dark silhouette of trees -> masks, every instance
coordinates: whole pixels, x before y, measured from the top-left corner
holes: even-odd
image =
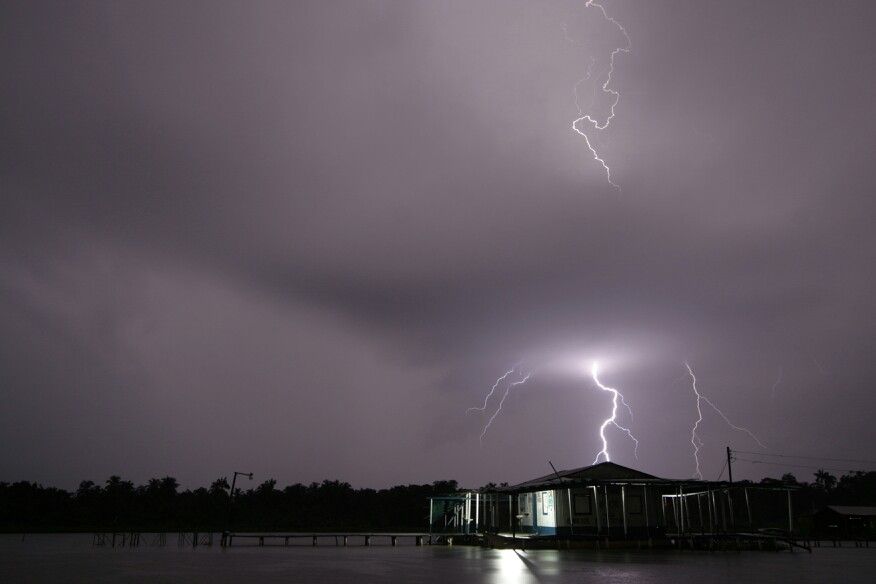
[[[138,486],[117,476],[112,476],[101,486],[92,481],[82,481],[74,493],[27,482],[0,483],[0,531],[10,532],[33,531],[95,531],[104,530],[175,531],[179,530],[216,531],[227,529],[268,531],[277,530],[327,531],[332,530],[422,530],[426,528],[428,511],[427,497],[455,492],[458,488],[456,481],[437,481],[430,485],[403,485],[381,490],[355,489],[348,483],[335,480],[305,485],[297,483],[278,490],[276,480],[270,478],[251,490],[238,490],[231,512],[230,485],[225,478],[216,479],[209,487],[183,491],[174,477],[150,479],[146,484]]]
[[[819,469],[815,474],[816,480],[816,484],[820,487],[824,489],[829,492],[836,486],[837,482],[836,477],[822,469]]]
[[[456,492],[460,488],[455,480],[437,481],[429,485],[400,485],[385,489],[355,489],[347,482],[327,480],[321,483],[293,484],[280,489],[275,479],[268,479],[252,489],[239,491],[231,510],[230,485],[224,477],[214,480],[207,489],[182,490],[174,477],[155,478],[138,487],[118,476],[112,476],[101,485],[83,480],[74,493],[29,482],[0,483],[0,531],[88,531],[111,530],[166,531],[220,531],[226,529],[261,531],[403,530],[416,531],[427,529],[428,497]],[[792,486],[795,512],[802,516],[828,504],[849,505],[876,505],[876,472],[852,472],[839,479],[820,469],[813,483],[799,482],[790,472],[779,479],[764,479],[761,483]]]

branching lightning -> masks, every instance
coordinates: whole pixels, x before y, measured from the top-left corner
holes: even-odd
[[[579,117],[574,120],[571,125],[572,130],[582,136],[595,161],[599,162],[605,170],[607,182],[620,192],[620,186],[611,180],[611,169],[592,144],[589,135],[579,127],[585,123],[591,125],[594,131],[606,130],[615,116],[615,110],[620,98],[620,93],[610,87],[614,66],[615,58],[618,53],[629,53],[631,49],[631,40],[625,28],[615,19],[609,16],[603,6],[594,0],[587,0],[584,8],[595,8],[599,10],[605,20],[615,25],[624,37],[626,42],[625,46],[615,48],[611,53],[609,59],[609,64],[605,80],[601,87],[603,93],[610,95],[611,103],[608,116],[601,122],[596,118],[584,112],[578,98],[578,86],[590,77],[592,73],[593,60],[588,67],[586,76],[576,83],[573,90],[575,102]],[[564,27],[564,32],[567,40],[571,40]]]
[[[698,425],[703,421],[703,416],[701,406],[701,395],[698,391],[696,385],[696,378],[689,364],[685,362],[691,380],[693,391],[696,397],[696,406],[698,418],[692,427],[691,434],[691,441],[694,451],[694,456],[696,468],[695,474],[697,478],[702,479],[703,477],[700,466],[699,453],[701,447],[703,443],[697,434]]]
[[[481,435],[480,436],[480,441],[482,442],[489,428],[502,409],[505,401],[513,387],[526,383],[531,378],[532,374],[531,372],[526,374],[522,378],[509,384],[506,388],[504,393],[500,401],[497,410],[492,415],[484,427]]]
[[[747,428],[733,424],[721,410],[707,397],[698,391],[697,384],[697,380],[693,370],[688,362],[684,362],[691,380],[692,389],[696,399],[696,406],[698,418],[692,427],[691,434],[691,440],[696,468],[696,478],[703,479],[700,466],[699,452],[704,443],[699,437],[697,433],[698,427],[703,419],[703,415],[701,405],[703,401],[710,406],[725,422],[729,426],[734,429],[748,434],[762,449],[767,447]]]
[[[484,403],[482,407],[471,407],[467,409],[467,414],[475,411],[485,411],[487,407],[489,399],[490,399],[499,385],[503,381],[514,372],[520,366],[517,364],[502,375],[496,381],[485,398]]]
[[[625,433],[635,444],[634,454],[638,459],[637,452],[639,443],[638,439],[634,436],[629,428],[623,426],[617,421],[618,401],[622,403],[627,410],[632,420],[633,414],[631,408],[625,400],[623,395],[616,389],[602,384],[598,377],[598,364],[594,362],[591,371],[591,375],[594,382],[601,390],[612,393],[612,412],[610,417],[605,419],[601,425],[599,432],[603,447],[597,454],[593,464],[597,464],[602,456],[605,461],[610,461],[610,455],[608,451],[608,442],[605,433],[606,428],[610,425],[614,426]]]

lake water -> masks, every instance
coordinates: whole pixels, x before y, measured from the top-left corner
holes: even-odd
[[[91,547],[91,535],[29,535],[22,541],[21,535],[0,535],[0,582],[202,582],[219,583],[268,582],[371,583],[400,582],[454,584],[481,583],[527,583],[578,582],[662,584],[751,583],[790,582],[794,584],[876,582],[876,548],[815,548],[812,554],[781,552],[647,552],[639,551],[543,550],[523,551],[434,546],[311,547],[307,546],[222,549],[217,545],[195,549],[177,546],[175,533],[170,535],[166,547],[111,548]]]

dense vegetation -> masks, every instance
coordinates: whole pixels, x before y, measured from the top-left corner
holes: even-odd
[[[297,484],[278,489],[273,478],[250,490],[238,489],[232,506],[228,481],[220,478],[208,488],[181,491],[175,478],[152,479],[140,487],[113,475],[102,486],[85,480],[74,493],[29,482],[0,483],[0,532],[119,530],[158,531],[194,530],[201,531],[230,529],[267,531],[280,530],[424,530],[427,523],[429,497],[456,491],[457,481],[439,481],[429,485],[398,486],[383,490],[355,489],[345,482],[329,481],[307,485]],[[812,483],[800,483],[789,473],[781,479],[763,479],[762,484],[784,483],[796,486],[794,507],[797,514],[807,514],[827,504],[852,505],[876,505],[876,472],[847,474],[839,479],[820,470]]]
[[[75,493],[28,482],[0,483],[0,532],[123,530],[152,531],[220,531],[225,529],[271,531],[278,530],[424,530],[428,524],[428,497],[455,491],[457,487],[456,481],[439,481],[429,485],[396,486],[385,490],[354,489],[347,483],[336,481],[291,485],[281,490],[276,488],[276,481],[271,479],[250,490],[238,489],[232,506],[230,499],[230,488],[226,479],[219,479],[208,488],[180,491],[176,479],[169,477],[151,480],[139,487],[114,475],[102,486],[84,480]]]
[[[871,506],[876,506],[876,471],[864,472],[853,472],[842,476],[838,479],[824,470],[820,470],[815,473],[815,481],[811,483],[798,481],[793,474],[784,474],[781,480],[766,478],[761,480],[761,484],[784,484],[796,487],[793,493],[795,514],[800,515],[810,514],[828,505]]]

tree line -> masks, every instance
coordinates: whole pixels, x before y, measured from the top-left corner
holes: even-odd
[[[794,474],[790,473],[784,474],[781,479],[765,478],[761,480],[759,484],[770,485],[787,485],[794,488],[792,493],[794,510],[796,515],[810,514],[828,505],[871,506],[876,506],[876,471],[853,471],[843,475],[839,478],[822,469],[814,473],[815,480],[811,482],[802,482],[797,480]]]
[[[270,479],[251,489],[236,488],[232,502],[230,484],[222,477],[206,487],[183,491],[174,477],[155,478],[139,486],[113,475],[101,485],[84,480],[74,492],[25,481],[12,483],[0,482],[0,532],[66,531],[221,531],[225,529],[260,531],[330,531],[334,530],[367,531],[419,531],[428,527],[428,498],[456,492],[459,486],[455,480],[438,481],[425,485],[402,485],[378,490],[366,488],[356,489],[346,482],[325,480],[321,483],[294,484],[278,490],[276,480]],[[838,478],[820,469],[812,482],[800,482],[790,473],[780,479],[764,478],[759,484],[779,484],[793,486],[795,514],[807,514],[829,504],[876,506],[876,472],[852,472]]]
[[[294,484],[278,490],[276,480],[270,479],[251,489],[236,488],[232,502],[230,486],[225,478],[218,479],[207,488],[181,490],[177,480],[171,477],[150,480],[140,487],[113,475],[102,486],[85,480],[72,492],[31,482],[0,483],[0,532],[70,531],[221,531],[226,529],[259,531],[404,530],[423,530],[428,522],[428,497],[458,491],[457,481],[450,480],[424,485],[402,485],[380,490],[366,488],[356,489],[346,482],[325,480],[321,483]]]

